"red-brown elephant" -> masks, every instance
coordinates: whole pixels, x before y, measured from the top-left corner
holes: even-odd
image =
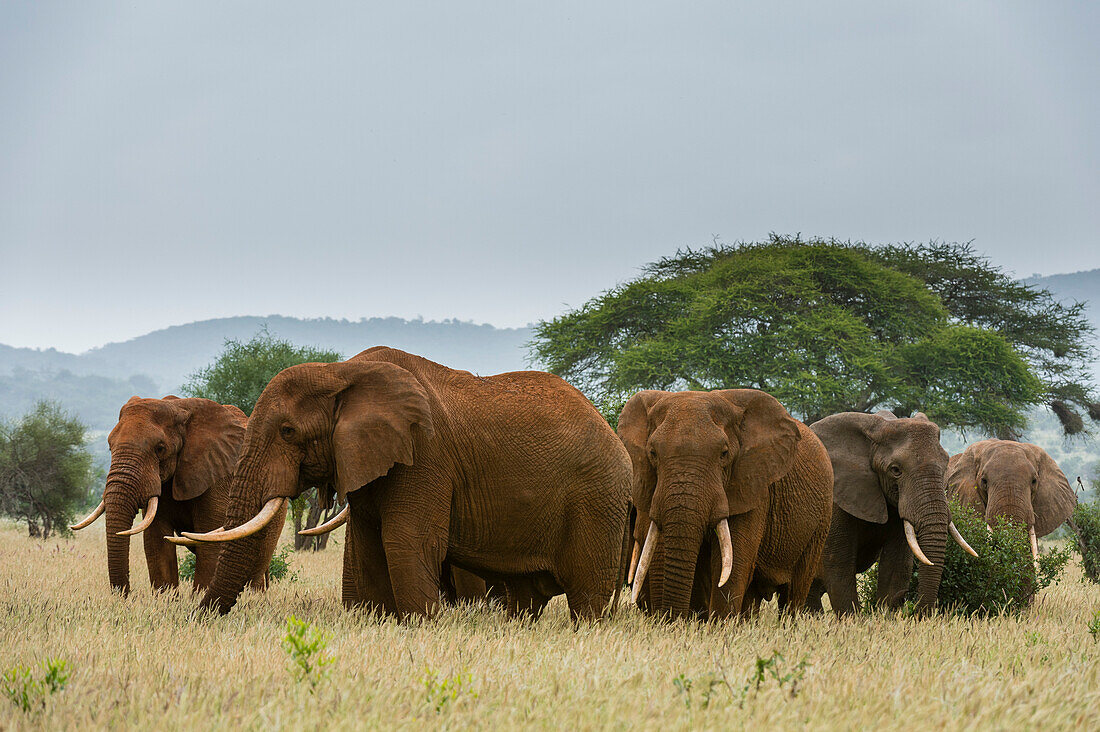
[[[222,527],[233,473],[248,421],[240,409],[202,398],[141,398],[134,396],[121,408],[118,421],[108,438],[112,458],[101,503],[87,518],[70,528],[83,529],[105,513],[109,577],[112,587],[126,594],[129,590],[129,546],[131,535],[142,534],[151,585],[156,590],[179,586],[176,546],[168,538],[185,531],[207,532]],[[248,575],[253,587],[264,588],[267,568],[278,540],[285,509],[262,539],[262,547]],[[212,579],[220,550],[220,545],[192,546],[196,554],[195,589],[205,589]],[[136,515],[143,508],[144,518],[137,526],[130,528]]]
[[[433,614],[439,603],[444,562],[507,588],[509,611],[538,614],[551,596],[565,592],[573,617],[598,617],[617,594],[621,577],[630,481],[630,461],[612,430],[582,394],[555,375],[530,370],[480,378],[395,349],[376,346],[342,363],[296,365],[275,376],[261,395],[252,414],[233,484],[225,534],[187,536],[202,541],[229,541],[202,605],[226,613],[235,603],[259,548],[253,532],[308,485],[332,485],[349,506],[329,527],[347,520],[342,591],[345,606],[364,606],[393,615]]]
[[[637,512],[634,533],[637,564],[633,597],[643,608],[658,614],[721,617],[751,612],[778,591],[780,606],[794,610],[803,606],[818,564],[828,531],[833,479],[830,461],[819,439],[769,394],[751,388],[705,392],[640,391],[623,407],[618,432],[634,464],[633,502]]]

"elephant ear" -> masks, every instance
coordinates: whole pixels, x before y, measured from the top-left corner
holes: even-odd
[[[1027,444],[1026,448],[1038,470],[1037,484],[1032,497],[1032,504],[1035,517],[1035,531],[1038,536],[1045,536],[1053,531],[1070,517],[1077,504],[1076,494],[1070,487],[1068,479],[1047,452],[1036,445]]]
[[[620,439],[626,448],[632,462],[632,501],[641,513],[649,514],[651,500],[656,487],[656,471],[649,459],[647,445],[651,430],[649,422],[649,412],[655,402],[667,392],[653,390],[645,390],[637,393],[627,402],[620,414],[617,431]]]
[[[958,498],[961,504],[971,508],[984,517],[986,509],[986,498],[982,493],[979,485],[978,476],[980,465],[985,452],[990,447],[991,439],[969,445],[964,452],[952,456],[949,460],[947,475],[947,493],[949,498]]]
[[[897,420],[890,411],[871,414],[856,412],[845,412],[826,417],[809,427],[822,441],[830,457],[834,473],[833,503],[849,514],[864,521],[881,524],[888,520],[888,508],[881,482],[872,464],[872,453],[884,421]]]
[[[335,394],[335,425],[332,438],[336,470],[335,489],[342,502],[348,494],[384,475],[397,463],[412,465],[414,461],[414,437],[418,434],[430,439],[434,432],[431,410],[426,391],[420,382],[406,369],[385,361],[364,362],[351,361],[333,365],[345,385]]]
[[[183,411],[183,441],[172,482],[172,495],[175,500],[184,501],[196,498],[217,484],[230,478],[235,470],[238,454],[243,442],[247,421],[243,412],[235,406],[222,405],[207,399],[194,398],[171,401]]]
[[[733,389],[714,392],[733,406],[736,415],[732,430],[739,447],[736,458],[730,469],[730,479],[726,489],[730,516],[745,513],[767,502],[769,486],[785,476],[790,468],[798,442],[801,438],[800,425],[774,397],[762,391],[751,389]]]

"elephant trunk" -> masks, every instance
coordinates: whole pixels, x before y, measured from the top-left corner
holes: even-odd
[[[258,532],[223,544],[214,577],[201,602],[201,607],[212,609],[224,615],[233,607],[247,583],[255,574],[265,542],[270,541],[270,532],[281,532],[283,520],[276,520]],[[254,518],[264,505],[260,492],[267,483],[264,471],[242,464],[232,482],[224,526],[228,530],[244,525]]]
[[[989,497],[985,517],[987,524],[992,525],[997,517],[1002,517],[1026,527],[1032,527],[1034,523],[1034,514],[1029,494],[1014,486],[991,486],[988,493]]]
[[[900,486],[899,513],[903,519],[911,522],[915,529],[916,540],[920,549],[931,564],[918,563],[918,610],[928,612],[936,607],[949,533],[950,516],[944,488],[945,484],[942,471],[936,470],[915,476],[910,486]]]
[[[144,506],[148,498],[159,493],[159,478],[158,465],[140,456],[124,454],[113,456],[103,495],[105,518],[108,570],[110,582],[113,588],[125,594],[130,591],[129,570],[129,555],[130,537],[118,535],[124,531],[129,530],[140,507]]]
[[[707,528],[708,515],[700,504],[698,485],[670,485],[664,493],[665,510],[661,511],[662,527],[661,535],[663,550],[662,564],[663,578],[660,597],[656,598],[656,610],[660,613],[669,613],[673,617],[684,617],[688,615],[693,585],[701,547]]]

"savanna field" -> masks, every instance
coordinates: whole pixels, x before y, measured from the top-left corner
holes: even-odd
[[[6,699],[0,700],[0,728],[38,728],[289,729],[355,729],[379,727],[508,728],[526,724],[544,728],[816,728],[977,729],[1097,729],[1100,720],[1100,587],[1082,582],[1079,562],[1072,561],[1060,583],[1043,590],[1032,608],[1020,616],[983,619],[940,616],[922,620],[878,613],[840,622],[828,615],[780,619],[770,603],[758,618],[744,623],[655,622],[624,603],[615,618],[574,630],[563,597],[555,598],[539,622],[509,621],[499,609],[450,606],[431,621],[404,624],[345,611],[339,603],[338,578],[343,529],[339,529],[325,552],[291,554],[291,575],[262,595],[247,592],[229,616],[192,618],[198,602],[185,581],[180,594],[151,595],[139,541],[134,541],[130,556],[133,593],[126,599],[110,593],[101,529],[47,542],[28,538],[22,526],[0,523],[0,671],[28,665],[37,680],[46,659],[66,660],[70,676],[63,690],[35,695],[28,711]],[[297,652],[303,663],[332,658],[320,671],[302,675],[284,646],[289,615],[305,620],[328,639],[323,648]]]

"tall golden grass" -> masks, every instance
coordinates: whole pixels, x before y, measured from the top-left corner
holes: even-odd
[[[293,555],[298,581],[277,583],[264,595],[247,594],[228,617],[193,619],[198,599],[188,591],[152,596],[138,540],[132,550],[133,593],[126,599],[110,593],[101,525],[70,540],[33,541],[11,523],[0,524],[0,671],[53,658],[65,659],[73,670],[68,686],[28,713],[0,698],[0,728],[355,729],[387,727],[510,728],[720,728],[919,729],[1100,728],[1100,644],[1087,627],[1100,605],[1100,588],[1082,583],[1077,563],[1022,616],[982,619],[941,616],[920,620],[878,613],[839,622],[831,616],[780,618],[771,604],[756,619],[741,623],[655,622],[624,605],[612,620],[573,629],[562,598],[556,598],[538,623],[509,620],[498,610],[475,607],[447,608],[432,621],[403,624],[343,610],[337,592],[342,533],[324,553]],[[317,687],[295,681],[281,643],[290,614],[306,620],[328,635],[334,663]],[[796,686],[766,673],[758,689],[751,682],[758,658],[770,659],[778,651],[777,675],[786,676],[804,659],[808,665]]]

